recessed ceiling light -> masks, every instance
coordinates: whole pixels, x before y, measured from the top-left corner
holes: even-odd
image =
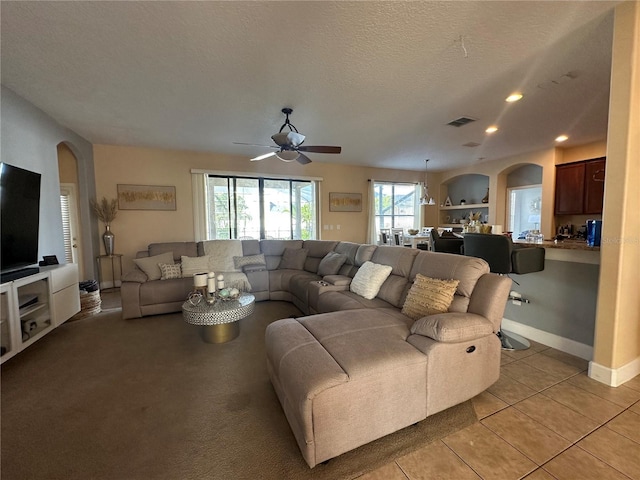
[[[521,99],[522,99],[523,95],[520,93],[512,93],[512,94],[508,96],[505,100],[510,103],[515,102]]]
[[[569,137],[566,135],[561,135],[557,137],[556,137],[555,141],[558,142],[563,142],[567,140],[568,140]]]
[[[487,134],[491,134],[496,132],[497,130],[498,132],[498,127],[494,125],[493,126],[489,126],[485,131]]]

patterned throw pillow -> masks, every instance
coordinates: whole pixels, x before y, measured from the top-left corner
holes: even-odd
[[[447,312],[451,304],[459,282],[459,280],[440,280],[417,274],[415,281],[408,293],[402,309],[403,314],[415,320],[430,315]]]
[[[251,265],[266,265],[266,262],[264,254],[257,254],[259,255],[239,256],[234,256],[233,258],[234,264],[236,269],[240,269],[243,267]]]
[[[181,266],[180,264],[171,264],[161,263],[158,265],[161,271],[161,280],[165,280],[172,279],[181,278],[182,275]]]
[[[161,272],[159,267],[159,263],[164,263],[169,264],[173,263],[173,252],[165,252],[165,253],[154,256],[138,258],[133,260],[137,267],[147,275],[149,281],[161,279]]]
[[[182,278],[192,277],[195,273],[206,273],[210,271],[209,265],[210,259],[208,255],[203,256],[195,257],[181,256],[182,270]]]
[[[370,300],[376,297],[382,285],[391,273],[392,269],[391,266],[376,264],[367,260],[357,271],[350,285],[350,291]]]

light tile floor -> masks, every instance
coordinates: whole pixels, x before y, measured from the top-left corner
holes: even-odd
[[[586,373],[589,362],[534,342],[529,350],[511,352],[503,351],[500,381],[472,400],[480,422],[446,437],[363,476],[358,480],[511,479],[541,480],[640,479],[640,375],[616,388],[608,387],[589,378]]]

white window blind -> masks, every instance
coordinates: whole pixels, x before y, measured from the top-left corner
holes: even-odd
[[[69,196],[65,194],[61,194],[60,197],[64,243],[65,257],[66,263],[73,263],[73,252],[72,248],[73,242],[70,213]]]

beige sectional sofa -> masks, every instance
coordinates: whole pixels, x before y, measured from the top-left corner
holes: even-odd
[[[307,316],[279,320],[268,326],[266,333],[267,365],[270,378],[301,451],[310,467],[419,421],[431,415],[474,397],[494,383],[499,378],[501,345],[497,335],[511,284],[510,279],[490,273],[487,263],[477,258],[398,247],[363,245],[347,242],[280,240],[241,240],[244,256],[264,255],[264,264],[243,267],[257,300],[283,300],[292,302]],[[124,275],[122,285],[123,314],[126,319],[178,310],[191,288],[192,279],[146,281],[143,272],[135,271]],[[445,312],[412,318],[402,313],[408,298],[416,299],[414,287],[426,278],[458,281],[453,298]],[[365,262],[392,267],[374,299],[367,299],[351,291],[351,282]],[[177,261],[184,253],[203,253],[202,244],[189,243],[151,244],[148,251],[139,253],[141,257],[171,251]],[[326,275],[317,275],[326,271],[325,257],[341,253],[345,264]],[[302,248],[308,255],[294,268],[281,268]]]

